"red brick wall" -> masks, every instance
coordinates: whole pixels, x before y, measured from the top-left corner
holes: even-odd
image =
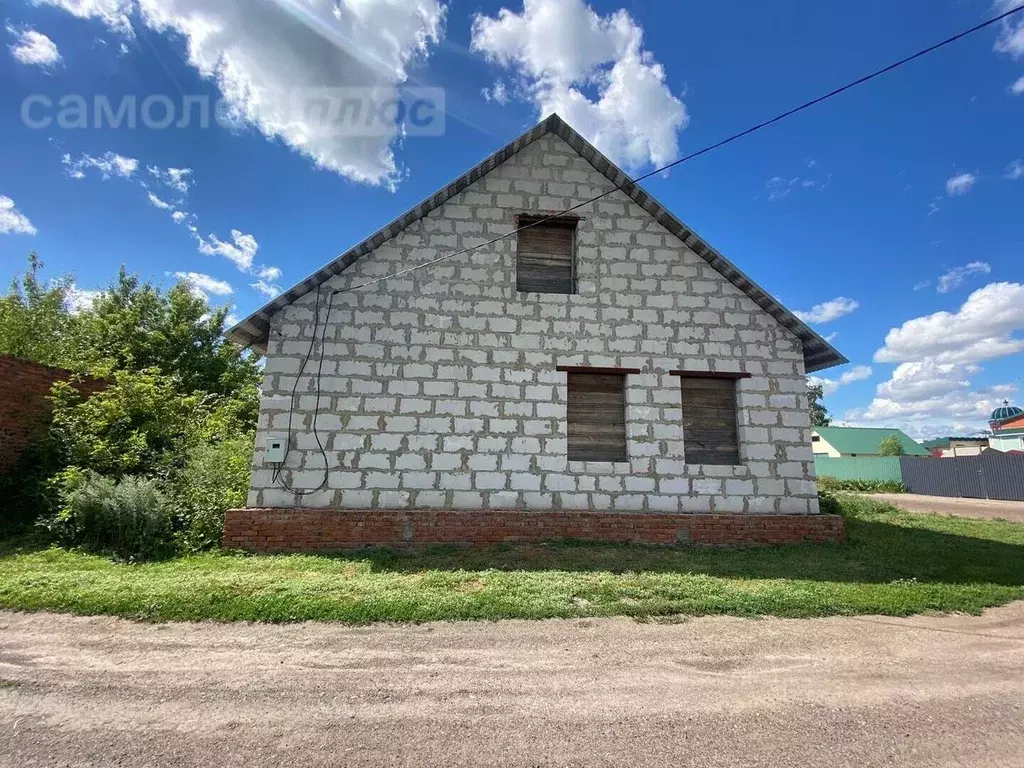
[[[564,511],[536,512],[508,511],[420,510],[242,509],[227,511],[223,547],[261,552],[287,552],[340,550],[375,545],[401,547],[446,544],[490,545],[508,541],[529,542],[564,539],[655,544],[689,544],[715,546],[841,541],[844,537],[843,518],[833,515],[749,515],[606,513]]]
[[[5,355],[0,355],[0,475],[12,466],[30,442],[44,431],[49,423],[51,404],[47,398],[54,382],[67,380],[72,374],[68,371]],[[104,386],[102,381],[90,379],[80,384],[80,391],[91,394]]]

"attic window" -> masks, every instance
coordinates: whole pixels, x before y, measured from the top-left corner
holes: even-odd
[[[530,292],[570,294],[575,293],[575,268],[574,264],[575,234],[578,219],[574,217],[563,217],[546,220],[544,216],[531,216],[523,215],[518,217],[517,228],[529,227],[518,232],[516,273],[517,279],[517,292]]]
[[[736,383],[739,378],[747,378],[745,374],[720,374],[701,372],[672,371],[672,375],[680,375],[683,425],[684,458],[687,464],[727,465],[741,465],[739,452]]]

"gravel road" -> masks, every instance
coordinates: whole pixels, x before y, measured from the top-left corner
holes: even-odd
[[[847,618],[804,620],[701,618],[674,624],[641,624],[625,619],[349,627],[341,625],[139,624],[117,619],[0,612],[0,766],[285,766],[841,766],[1020,766],[1024,752],[1024,602],[973,617]]]
[[[870,497],[885,501],[913,512],[931,512],[968,517],[987,519],[1001,518],[1007,520],[1024,523],[1024,502],[965,498],[943,497],[915,494],[864,494]]]

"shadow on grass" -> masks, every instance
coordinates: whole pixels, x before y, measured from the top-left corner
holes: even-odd
[[[42,533],[31,530],[27,532],[7,533],[0,535],[0,557],[5,557],[23,554],[29,554],[47,549],[53,545],[52,538]]]
[[[878,521],[847,518],[847,541],[842,544],[811,544],[731,550],[567,542],[544,544],[508,544],[482,549],[434,548],[418,553],[375,548],[336,556],[369,562],[376,571],[408,573],[430,570],[455,570],[556,571],[631,573],[649,572],[691,574],[744,579],[792,579],[831,582],[887,583],[898,580],[956,584],[982,583],[1015,586],[1024,585],[1024,536],[1021,544]]]

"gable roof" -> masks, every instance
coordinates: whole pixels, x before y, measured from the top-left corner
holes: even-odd
[[[813,430],[825,441],[842,454],[877,454],[880,442],[886,437],[893,435],[898,436],[906,454],[911,455],[928,456],[931,452],[898,429],[873,428],[831,427],[817,427]]]
[[[341,255],[228,330],[227,337],[236,344],[265,352],[271,316],[340,272],[443,204],[530,144],[549,133],[559,136],[601,173],[662,225],[737,287],[781,324],[791,330],[802,341],[806,372],[812,372],[849,362],[845,357],[670,212],[556,114],[552,114],[461,176]]]

